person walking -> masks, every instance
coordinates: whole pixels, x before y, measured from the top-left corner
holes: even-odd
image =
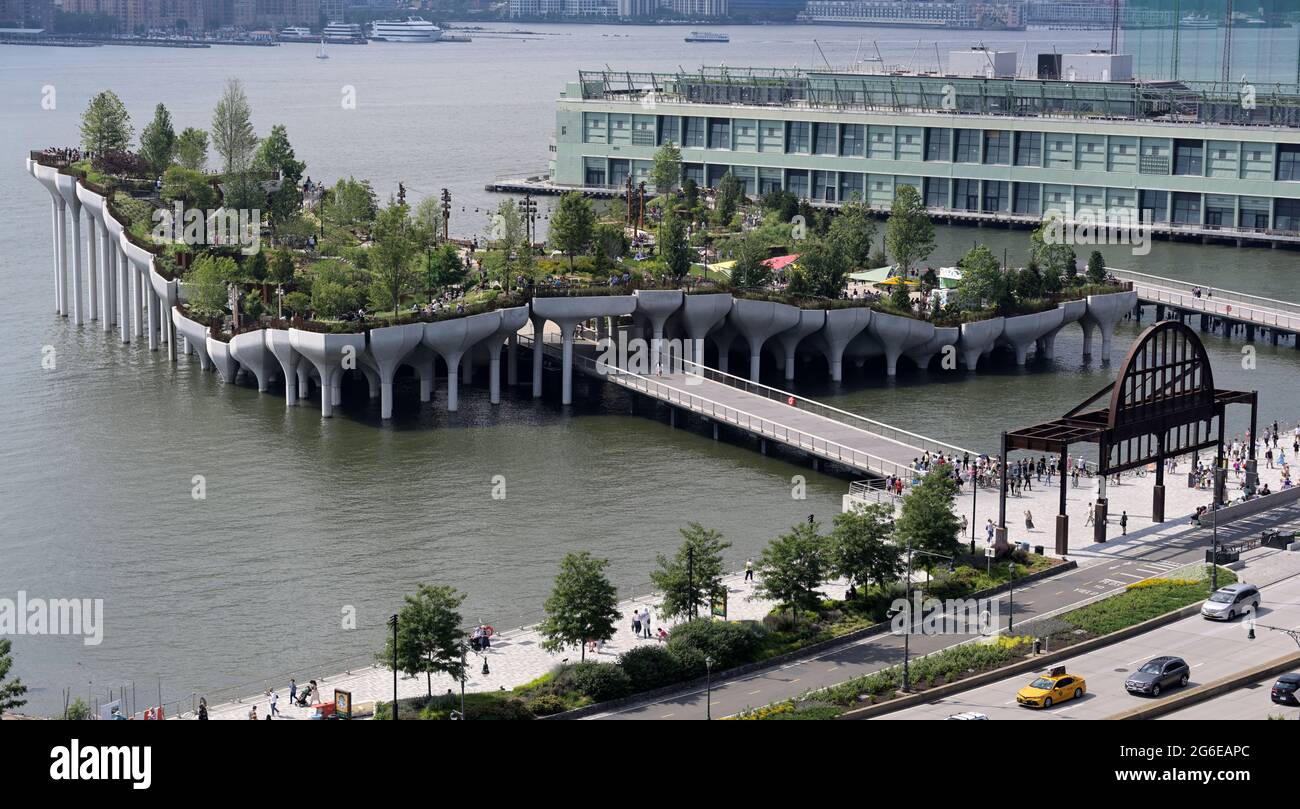
[[[634,610],[632,618],[631,626],[634,636],[638,638],[642,636],[641,627],[640,613]]]
[[[994,537],[995,529],[991,519],[991,518],[986,521],[986,543],[992,543]]]
[[[744,570],[745,570],[744,581],[751,582],[754,580],[753,557],[746,559]]]
[[[1121,515],[1119,523],[1120,523],[1122,535],[1126,535],[1126,528],[1128,520],[1127,513],[1125,509]]]
[[[278,692],[273,692],[270,701],[270,717],[274,717],[279,715],[278,706]]]
[[[648,639],[652,637],[651,632],[651,614],[649,608],[647,607],[642,609],[641,618],[642,629],[644,633],[644,637]]]
[[[198,720],[202,720],[205,721],[209,719],[206,698],[200,698],[198,710]]]
[[[291,705],[296,701],[297,691],[297,687],[295,679],[291,677],[289,685],[289,701]]]
[[[1025,518],[1025,526],[1027,531],[1031,531],[1034,530],[1034,526],[1031,511],[1027,509],[1024,514]]]
[[[1091,501],[1090,502],[1086,512],[1085,527],[1095,525],[1095,503]]]

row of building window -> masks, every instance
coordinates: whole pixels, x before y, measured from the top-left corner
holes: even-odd
[[[1275,148],[1269,145],[1242,143],[1231,149],[1194,139],[1131,139],[1133,143],[1111,143],[1108,150],[1105,136],[1057,135],[1048,140],[1042,132],[933,127],[907,132],[865,125],[807,121],[770,122],[689,116],[632,116],[630,143],[646,146],[675,142],[685,148],[757,151],[847,157],[869,157],[1025,167],[1062,167],[1108,171],[1122,167],[1140,173],[1186,176],[1271,175],[1277,181],[1300,181],[1300,144],[1281,144]],[[586,113],[584,142],[611,143],[603,114]],[[628,118],[612,118],[615,130],[624,129]],[[1259,168],[1245,169],[1245,164],[1262,164]]]
[[[685,163],[682,176],[701,186],[716,187],[729,170],[741,181],[748,196],[760,196],[782,188],[801,198],[822,202],[869,200],[877,205],[892,198],[895,186],[909,184],[918,187],[928,208],[966,212],[1007,213],[1036,216],[1050,210],[1095,209],[1134,209],[1149,213],[1153,223],[1268,229],[1272,212],[1275,230],[1300,231],[1300,200],[1173,192],[1124,189],[1074,188],[1033,183],[955,178],[906,178],[858,173]],[[588,186],[622,186],[632,172],[636,181],[647,179],[649,162],[587,157],[584,180]]]

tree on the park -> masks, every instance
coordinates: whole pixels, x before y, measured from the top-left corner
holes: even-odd
[[[556,651],[577,644],[581,649],[581,658],[585,660],[585,646],[588,641],[604,641],[613,637],[619,617],[617,590],[604,574],[609,560],[594,558],[586,551],[578,553],[569,553],[563,559],[551,594],[544,604],[546,616],[538,628],[543,637],[542,646],[549,651]]]
[[[696,617],[702,609],[707,610],[710,600],[718,595],[723,588],[722,580],[725,573],[723,553],[732,544],[725,541],[721,533],[693,522],[679,531],[684,540],[671,558],[659,553],[656,560],[657,568],[650,573],[650,580],[664,597],[658,611],[666,617]]]
[[[107,151],[123,151],[128,150],[133,133],[129,114],[119,97],[111,91],[106,90],[94,96],[83,114],[81,122],[81,143],[85,150],[97,154]]]
[[[178,163],[185,168],[194,171],[204,171],[206,167],[209,140],[207,132],[196,128],[190,127],[183,130],[176,139],[175,154]]]
[[[727,171],[719,182],[717,201],[717,217],[719,224],[726,226],[732,220],[744,198],[744,184],[731,171]]]
[[[1050,293],[1060,292],[1063,284],[1070,283],[1077,277],[1077,256],[1073,248],[1062,236],[1064,226],[1061,217],[1056,213],[1045,218],[1041,226],[1031,235],[1031,256],[1040,269],[1044,282],[1044,291]]]
[[[952,556],[958,552],[960,523],[953,509],[953,503],[958,493],[958,486],[950,474],[950,466],[941,463],[926,473],[922,478],[903,498],[901,512],[895,524],[895,533],[900,543],[909,544],[914,550]],[[922,557],[925,568],[931,567],[935,557]]]
[[[338,180],[331,192],[325,205],[324,216],[334,226],[347,229],[355,232],[368,230],[374,221],[378,211],[377,200],[369,182],[365,180],[358,181],[350,177]]]
[[[259,145],[253,165],[256,170],[276,173],[280,179],[279,187],[269,196],[269,211],[272,227],[276,227],[282,222],[297,213],[301,205],[301,193],[299,188],[305,169],[305,164],[297,159],[288,138],[284,125],[274,125],[270,135]]]
[[[682,166],[682,158],[680,150],[672,141],[666,141],[655,153],[650,174],[650,182],[656,192],[660,194],[667,194],[674,190],[681,182]]]
[[[765,263],[769,258],[768,251],[759,236],[753,234],[739,238],[733,258],[735,262],[730,271],[730,281],[732,286],[739,289],[761,289],[768,286],[772,279],[772,271],[769,265]]]
[[[664,215],[657,232],[657,244],[660,257],[666,268],[669,275],[676,279],[681,279],[689,273],[691,264],[692,250],[687,240],[685,223],[674,212],[670,211]]]
[[[279,285],[288,284],[294,280],[294,264],[292,255],[288,249],[280,248],[274,252],[269,262],[268,273],[268,280],[272,283]]]
[[[357,309],[359,301],[355,290],[351,287],[332,280],[317,280],[312,284],[311,295],[311,308],[317,315],[329,319],[336,319],[345,313]]]
[[[891,504],[871,503],[837,515],[828,542],[828,560],[831,573],[862,585],[874,584],[882,587],[896,579],[901,571],[902,550],[892,539],[893,529],[893,510]]]
[[[961,306],[968,309],[992,308],[1003,314],[1009,314],[1015,304],[1010,276],[1002,270],[998,259],[985,245],[979,244],[958,262],[963,274],[955,289],[956,298]]]
[[[1105,282],[1106,278],[1106,263],[1104,258],[1099,251],[1092,251],[1087,264],[1087,271],[1086,276],[1089,283],[1096,284],[1101,284]]]
[[[843,255],[834,245],[820,239],[809,239],[802,245],[797,264],[788,271],[790,276],[788,290],[790,294],[800,297],[839,298],[845,289],[849,268]]]
[[[561,197],[551,218],[550,227],[550,236],[552,243],[568,257],[571,271],[573,269],[575,256],[584,253],[590,245],[593,235],[595,219],[589,200],[576,191],[569,191]]]
[[[845,204],[831,222],[828,230],[827,239],[843,256],[850,270],[869,268],[876,229],[876,224],[869,214],[867,207],[855,199]]]
[[[28,691],[19,678],[6,681],[13,664],[13,659],[11,653],[11,641],[7,638],[0,637],[0,714],[23,706],[27,701],[21,697]]]
[[[409,207],[405,203],[391,202],[376,217],[374,228],[370,267],[372,280],[371,297],[377,308],[386,308],[396,313],[400,306],[401,297],[414,288],[417,279],[412,260],[416,245],[415,225],[410,217]]]
[[[178,165],[172,165],[167,168],[163,175],[163,183],[161,191],[161,198],[168,202],[180,200],[185,207],[206,210],[215,208],[219,201],[216,189],[209,183],[207,175]]]
[[[170,114],[165,106],[160,103],[156,105],[154,119],[142,130],[140,138],[140,157],[150,164],[155,172],[162,173],[170,166],[175,155],[177,137],[173,127]]]
[[[815,522],[798,524],[776,538],[764,549],[756,566],[760,580],[755,592],[759,597],[769,599],[790,610],[796,623],[800,611],[817,608],[823,595],[817,590],[826,578],[828,570],[825,538],[819,534],[819,525]]]
[[[433,674],[446,674],[456,680],[462,680],[464,673],[464,653],[465,645],[459,610],[465,596],[450,586],[420,585],[415,595],[407,595],[397,614],[396,662],[398,671],[413,677],[425,672],[428,695],[432,695],[431,679]],[[392,667],[394,659],[394,640],[389,632],[383,651],[376,656],[376,662]]]
[[[917,264],[927,259],[935,247],[935,236],[934,227],[926,211],[924,203],[917,189],[911,185],[900,185],[896,189],[890,215],[885,227],[885,243],[889,253],[905,277]]]
[[[912,302],[910,292],[910,287],[903,276],[900,276],[897,283],[892,286],[890,292],[890,302],[892,306],[904,312],[909,312],[912,306]]]
[[[212,144],[222,159],[222,171],[227,174],[244,172],[250,168],[258,140],[251,121],[251,109],[241,81],[235,77],[227,80],[225,89],[214,110],[211,128]]]
[[[225,314],[228,301],[227,283],[240,278],[240,270],[234,259],[228,256],[218,256],[204,253],[199,255],[191,265],[184,279],[187,300],[190,310],[201,316],[209,318],[221,317]]]
[[[427,289],[436,290],[461,284],[465,280],[466,268],[455,245],[450,243],[444,243],[427,254],[424,271],[424,283]]]
[[[428,231],[432,240],[436,241],[447,236],[443,232],[443,214],[441,204],[438,198],[430,196],[423,199],[415,206],[413,216],[417,223]]]

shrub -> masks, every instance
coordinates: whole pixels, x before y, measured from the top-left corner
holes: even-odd
[[[632,684],[627,674],[618,665],[593,662],[581,662],[577,664],[565,666],[556,675],[555,686],[560,692],[573,691],[598,702],[620,698],[632,692]]]
[[[548,716],[565,711],[567,707],[563,699],[553,694],[539,694],[528,701],[526,705],[534,716]]]
[[[636,647],[622,654],[619,659],[619,664],[628,677],[634,691],[645,691],[673,683],[682,679],[683,671],[682,665],[667,648],[659,645],[646,645]]]
[[[697,619],[675,627],[669,637],[668,650],[684,662],[687,658],[683,656],[686,652],[697,652],[701,657],[706,656],[712,657],[714,670],[730,668],[753,660],[760,649],[767,631],[762,625],[752,621],[740,622],[717,622],[706,619]]]
[[[489,701],[478,704],[466,704],[466,720],[529,720],[535,718],[533,713],[525,702],[517,698]]]

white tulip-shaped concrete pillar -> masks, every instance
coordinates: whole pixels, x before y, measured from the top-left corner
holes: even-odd
[[[184,316],[178,307],[173,307],[172,312],[172,317],[176,330],[183,335],[190,350],[198,357],[201,370],[205,371],[211,366],[211,361],[207,352],[207,340],[209,336],[209,328]]]
[[[152,257],[146,269],[147,278],[153,290],[158,317],[159,338],[167,345],[169,361],[176,361],[176,342],[171,318],[167,314],[173,306],[179,302],[178,281],[164,278],[156,269],[155,262]]]
[[[423,345],[441,355],[447,367],[448,377],[447,407],[449,412],[458,410],[458,373],[461,359],[475,345],[495,332],[501,323],[498,311],[424,324]]]
[[[104,198],[99,194],[79,184],[76,187],[76,193],[86,215],[88,228],[87,235],[88,281],[89,291],[89,315],[91,319],[101,321],[104,331],[108,330],[107,296],[105,292],[106,278],[107,250],[100,250],[106,232],[103,223]]]
[[[820,341],[823,347],[832,382],[842,382],[842,361],[846,349],[852,341],[868,327],[873,315],[872,311],[866,306],[827,310],[823,329],[820,335]]]
[[[220,379],[227,384],[234,384],[239,370],[239,365],[231,353],[229,343],[208,336],[205,340],[205,348]]]
[[[533,350],[532,355],[532,398],[538,398],[542,397],[543,367],[543,360],[546,318],[539,315],[534,311],[530,311],[530,318],[532,325]]]
[[[124,239],[122,226],[106,211],[106,222],[110,238],[110,253],[112,257],[111,265],[114,278],[116,319],[121,343],[128,344],[131,340],[131,312],[130,279],[132,272],[121,244]]]
[[[680,316],[680,324],[692,346],[703,346],[703,341],[715,327],[724,322],[733,304],[732,295],[725,293],[711,293],[705,294],[684,296]],[[725,372],[726,368],[725,350],[720,350],[719,368]],[[701,366],[705,363],[702,349],[700,355],[691,358]],[[734,340],[734,330],[730,338]]]
[[[1115,293],[1087,296],[1087,310],[1080,321],[1084,331],[1084,357],[1090,357],[1092,334],[1094,329],[1100,330],[1102,338],[1101,354],[1104,361],[1108,361],[1110,357],[1114,327],[1136,305],[1137,297],[1136,292],[1120,292]]]
[[[275,357],[267,348],[263,330],[255,330],[235,335],[229,342],[230,355],[247,371],[256,377],[259,392],[267,392],[274,371]]]
[[[148,322],[148,344],[151,351],[157,349],[157,334],[153,296],[148,278],[152,258],[152,254],[130,241],[125,232],[119,242],[129,261],[136,290],[136,310],[139,317],[137,336],[147,336],[142,333],[145,328],[145,305],[147,301]]]
[[[84,321],[83,276],[83,256],[81,210],[81,204],[76,192],[77,186],[76,177],[60,174],[57,180],[58,189],[67,204],[72,228],[70,243],[68,247],[72,254],[72,299],[71,304],[74,323],[81,326]],[[65,304],[67,298],[65,289]]]
[[[795,371],[795,357],[798,346],[803,339],[822,329],[826,321],[826,311],[819,309],[800,309],[799,314],[799,321],[791,328],[779,333],[776,337],[781,347],[784,373],[784,378],[789,381],[794,379]]]
[[[292,407],[297,404],[299,383],[298,368],[300,357],[296,350],[291,346],[289,330],[279,329],[267,329],[263,331],[264,346],[279,363],[285,383],[286,407]]]
[[[1054,360],[1055,352],[1055,339],[1063,327],[1068,324],[1078,322],[1086,312],[1087,304],[1085,299],[1062,302],[1058,307],[1062,313],[1062,321],[1060,325],[1038,338],[1036,342],[1036,349],[1038,356],[1046,360]]]
[[[290,345],[314,366],[319,376],[321,393],[321,408],[322,418],[332,417],[332,408],[339,402],[339,390],[340,378],[344,370],[359,368],[360,358],[366,347],[365,334],[323,334],[290,328]]]
[[[868,329],[869,333],[883,346],[886,359],[887,376],[896,376],[898,358],[906,351],[923,345],[934,336],[934,326],[928,322],[906,317],[876,312],[872,317]]]
[[[29,168],[34,177],[45,187],[51,198],[54,273],[55,289],[55,313],[65,316],[67,312],[66,297],[66,272],[67,268],[65,230],[66,224],[66,202],[58,187],[58,169],[41,165],[29,159]]]
[[[1003,332],[1004,318],[998,317],[987,320],[963,324],[960,328],[961,336],[958,346],[958,350],[968,371],[976,370],[980,356],[990,351]]]
[[[377,372],[381,403],[381,419],[388,419],[392,418],[393,396],[393,379],[399,366],[411,352],[421,345],[424,334],[424,324],[420,323],[371,329],[368,352],[374,367]]]
[[[436,354],[422,343],[412,349],[404,362],[413,368],[419,378],[420,391],[419,398],[423,404],[431,401],[436,382],[435,372],[436,360]]]
[[[1014,349],[1017,366],[1025,366],[1028,349],[1049,333],[1053,333],[1061,326],[1064,314],[1061,308],[1054,308],[1047,311],[1005,318],[1003,340]]]
[[[628,296],[589,297],[565,297],[533,298],[532,312],[556,323],[561,329],[563,343],[562,366],[562,404],[569,405],[572,401],[573,345],[575,327],[580,323],[591,318],[630,315],[636,309],[636,298]]]
[[[502,345],[515,336],[528,320],[529,310],[527,305],[499,310],[501,318],[497,330],[483,342],[489,353],[489,381],[490,403],[495,405],[500,403],[500,360]]]
[[[959,341],[960,331],[957,327],[936,327],[931,338],[924,343],[908,350],[904,353],[922,370],[927,369],[934,354],[947,347],[953,346]]]
[[[651,327],[651,354],[652,372],[661,367],[664,359],[663,350],[664,324],[672,314],[681,308],[684,296],[681,290],[637,290],[634,294],[636,301],[636,313],[644,317]]]
[[[762,349],[768,338],[794,327],[800,320],[800,310],[792,306],[766,301],[736,298],[727,320],[747,340],[750,352],[749,379],[755,382],[759,381]]]

